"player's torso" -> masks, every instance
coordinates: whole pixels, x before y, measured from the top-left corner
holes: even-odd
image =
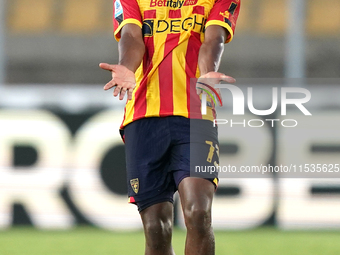
[[[142,18],[143,25],[142,29],[146,50],[144,58],[142,63],[136,74],[137,85],[133,95],[133,100],[129,102],[126,107],[126,116],[124,125],[134,120],[144,117],[151,117],[175,115],[192,118],[192,105],[195,101],[199,112],[200,99],[194,100],[192,94],[196,95],[195,82],[193,85],[191,80],[199,77],[198,60],[198,55],[201,44],[204,39],[204,34],[205,24],[212,8],[216,0],[137,0]],[[200,114],[197,118],[202,118]]]

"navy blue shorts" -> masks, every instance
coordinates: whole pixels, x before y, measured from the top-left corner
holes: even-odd
[[[137,205],[139,212],[150,206],[159,203],[168,201],[173,203],[173,196],[177,189],[180,182],[185,178],[193,175],[196,166],[206,166],[218,164],[218,151],[217,128],[213,127],[213,123],[208,120],[190,119],[179,116],[164,117],[146,118],[135,121],[127,125],[124,130],[127,172],[128,190],[129,202]],[[217,173],[202,176],[202,178],[209,179],[217,186]]]

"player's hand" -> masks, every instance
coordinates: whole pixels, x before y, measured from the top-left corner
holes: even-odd
[[[220,106],[223,106],[222,98],[221,94],[220,89],[216,89],[214,88],[216,84],[218,84],[222,81],[224,81],[230,83],[235,83],[236,81],[235,79],[222,73],[216,72],[209,72],[199,78],[196,85],[197,93],[199,95],[202,93],[208,94],[206,91],[210,92],[212,95],[216,95],[218,98],[218,102]]]
[[[100,63],[99,66],[102,69],[110,71],[112,75],[112,80],[109,82],[104,86],[104,90],[108,90],[112,88],[114,88],[113,94],[116,98],[119,94],[119,99],[122,101],[127,91],[128,96],[128,100],[132,100],[132,94],[136,84],[135,74],[130,70],[124,66],[122,65],[113,65],[105,63]]]

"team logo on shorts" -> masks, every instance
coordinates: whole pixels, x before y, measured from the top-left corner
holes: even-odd
[[[130,182],[132,188],[135,193],[137,194],[139,190],[139,179],[137,178],[135,179],[131,179]]]

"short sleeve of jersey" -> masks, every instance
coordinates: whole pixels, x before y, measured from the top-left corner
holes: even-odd
[[[113,9],[113,15],[114,35],[116,40],[119,41],[121,37],[120,33],[123,26],[127,24],[135,24],[142,28],[142,19],[139,7],[137,1],[138,0],[114,0],[113,3],[114,4]]]
[[[211,25],[217,25],[221,26],[225,28],[229,31],[229,35],[226,41],[226,43],[230,42],[233,38],[237,20],[239,13],[241,2],[241,0],[216,0],[207,20],[206,27],[207,27]]]

